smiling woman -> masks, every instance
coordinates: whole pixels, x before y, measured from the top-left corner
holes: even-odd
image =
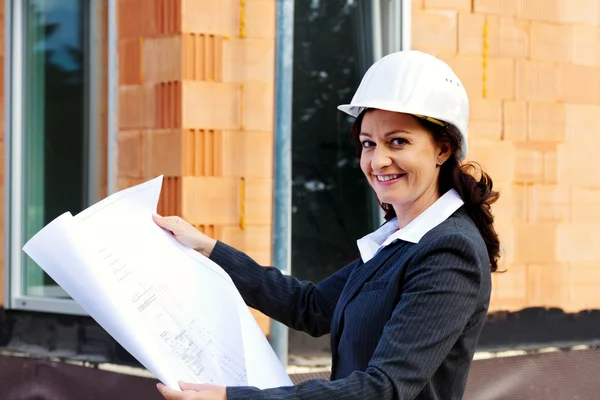
[[[361,127],[359,138],[361,145],[360,164],[363,172],[381,202],[392,206],[399,217],[399,228],[403,228],[438,199],[440,195],[437,183],[439,174],[438,167],[451,155],[449,146],[435,141],[431,133],[418,122],[417,118],[411,115],[381,110],[367,110],[362,113],[357,122]]]
[[[318,284],[283,275],[278,269],[259,265],[240,251],[204,235],[188,224],[175,223],[180,219],[171,217],[156,219],[159,225],[173,232],[176,238],[206,255],[227,271],[247,304],[291,328],[316,336],[331,334],[332,368],[330,380],[308,380],[294,386],[261,390],[251,387],[209,387],[185,389],[181,396],[164,393],[166,398],[229,399],[365,399],[438,399],[457,400],[463,397],[467,376],[489,305],[491,289],[491,272],[496,269],[499,244],[489,206],[497,197],[490,178],[483,172],[479,180],[468,172],[469,165],[460,165],[467,153],[469,101],[460,81],[448,65],[433,56],[416,51],[402,51],[385,56],[367,70],[351,103],[337,107],[355,118],[351,132],[357,143],[361,169],[386,213],[386,223],[374,232],[358,240],[360,257]]]

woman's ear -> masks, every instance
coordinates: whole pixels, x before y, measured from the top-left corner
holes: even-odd
[[[450,158],[451,154],[452,153],[450,144],[446,143],[442,143],[440,147],[440,150],[437,158],[439,162],[440,160],[442,164]]]

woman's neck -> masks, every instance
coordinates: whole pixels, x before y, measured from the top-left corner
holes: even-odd
[[[401,229],[405,227],[440,198],[440,193],[436,186],[427,190],[418,198],[414,201],[410,203],[399,205],[393,205],[397,218],[398,224],[398,228]]]

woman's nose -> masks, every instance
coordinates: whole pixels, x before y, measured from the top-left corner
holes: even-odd
[[[371,163],[372,169],[376,171],[377,170],[384,168],[388,166],[392,163],[390,155],[387,149],[382,146],[377,146],[372,154],[372,158]]]

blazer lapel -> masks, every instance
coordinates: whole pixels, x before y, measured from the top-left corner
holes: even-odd
[[[365,263],[359,265],[354,268],[339,299],[333,318],[331,333],[332,335],[331,340],[333,356],[337,353],[337,345],[341,331],[344,311],[349,302],[357,293],[365,282],[371,278],[387,261],[391,256],[404,246],[406,242],[399,240],[381,249],[372,259]]]

